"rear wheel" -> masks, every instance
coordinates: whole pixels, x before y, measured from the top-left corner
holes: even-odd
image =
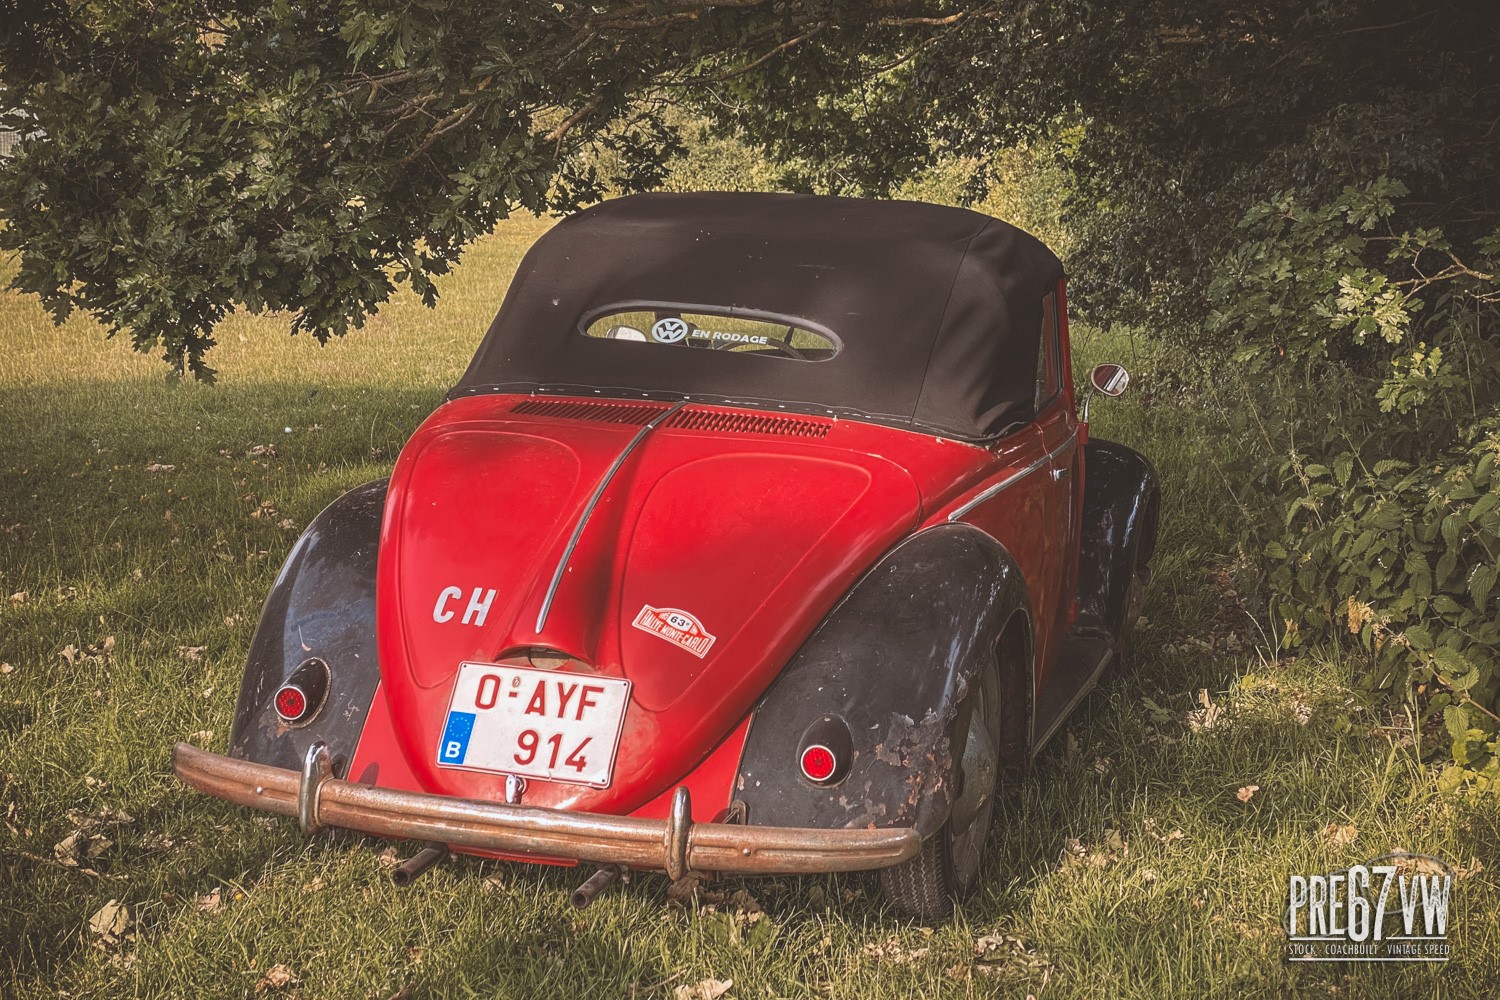
[[[921,853],[903,864],[881,870],[881,886],[890,904],[909,916],[924,920],[944,919],[952,914],[955,902],[965,898],[975,887],[981,866],[985,842],[990,831],[999,774],[999,751],[1002,744],[1002,721],[999,672],[993,665],[981,671],[955,716],[949,734],[950,746],[961,750],[953,772],[958,791],[947,820],[935,834],[924,842]]]

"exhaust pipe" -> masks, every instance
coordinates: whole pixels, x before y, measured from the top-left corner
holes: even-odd
[[[622,873],[621,865],[607,865],[601,868],[578,888],[572,893],[571,900],[573,907],[581,910],[589,905],[596,896],[619,879]]]
[[[448,847],[440,844],[429,844],[419,852],[407,860],[392,872],[391,877],[394,884],[399,887],[408,886],[420,876],[448,856]]]

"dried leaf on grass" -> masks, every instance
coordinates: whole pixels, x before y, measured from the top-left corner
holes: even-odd
[[[1254,784],[1250,784],[1239,788],[1236,793],[1236,799],[1242,803],[1248,803],[1256,793],[1260,790],[1260,786]]]
[[[911,964],[927,956],[931,951],[931,947],[906,948],[897,936],[888,936],[882,943],[866,942],[863,946],[863,952],[867,956],[898,965]]]
[[[117,944],[123,939],[130,925],[131,919],[128,907],[119,901],[112,899],[106,903],[89,918],[88,927],[91,933],[99,938],[98,944],[109,946]]]
[[[114,635],[108,635],[97,643],[89,643],[82,651],[75,645],[70,643],[58,652],[58,656],[70,665],[90,663],[105,665],[111,661],[116,642]]]
[[[68,809],[65,814],[69,821],[81,828],[87,829],[103,825],[129,825],[135,822],[134,817],[125,811],[106,807],[92,813],[88,813],[78,809]]]
[[[1446,874],[1448,870],[1442,863],[1423,855],[1408,854],[1391,859],[1399,874],[1437,875]]]
[[[674,990],[674,1000],[716,1000],[726,994],[733,985],[733,980],[721,980],[713,978],[706,978],[694,984],[677,986]]]
[[[276,964],[269,968],[264,975],[255,984],[255,991],[259,993],[271,990],[279,990],[301,981],[286,964]]]
[[[101,835],[92,835],[82,830],[76,830],[54,846],[54,856],[60,864],[70,867],[77,867],[81,860],[92,859],[97,857],[113,845],[113,841]]]
[[[1169,846],[1185,839],[1187,835],[1180,829],[1174,829],[1164,834],[1157,832],[1155,820],[1148,817],[1145,821],[1144,826],[1147,833],[1157,842],[1165,846]]]
[[[134,823],[134,817],[122,810],[106,808],[92,814],[70,808],[65,815],[75,827],[74,831],[54,846],[54,856],[59,863],[69,867],[77,867],[79,861],[96,858],[113,845],[114,841],[96,830],[102,826],[122,826]]]
[[[1357,839],[1359,832],[1357,826],[1353,824],[1340,824],[1331,821],[1322,831],[1323,838],[1328,847],[1339,848],[1352,843]]]
[[[1104,868],[1120,861],[1130,853],[1129,845],[1118,829],[1110,828],[1105,831],[1103,843],[1091,849],[1078,838],[1068,838],[1065,842],[1059,860],[1059,866],[1065,869],[1075,866],[1083,865],[1094,868]]]
[[[975,960],[979,962],[998,962],[1008,960],[1013,954],[1024,953],[1026,948],[1023,940],[1015,936],[997,933],[980,936],[974,943]]]
[[[1040,972],[1044,977],[1050,975],[1052,964],[1048,958],[1026,944],[1023,939],[1014,935],[992,932],[976,939],[974,946],[974,969],[991,976],[1013,974],[1033,975]],[[950,977],[963,978],[955,974],[961,968],[967,972],[967,966],[948,969]]]
[[[1213,702],[1207,689],[1200,689],[1198,695],[1199,708],[1188,711],[1183,721],[1194,732],[1209,730],[1224,724],[1226,720],[1222,707]]]
[[[691,909],[696,906],[702,884],[707,880],[707,876],[698,872],[688,872],[681,878],[675,880],[668,886],[667,895],[668,902],[673,905]]]
[[[19,839],[30,838],[31,830],[21,825],[20,818],[15,801],[9,801],[6,805],[3,821],[8,832],[14,837]]]

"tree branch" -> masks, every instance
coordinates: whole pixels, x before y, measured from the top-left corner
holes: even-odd
[[[603,99],[600,95],[581,107],[544,137],[545,142],[553,143],[559,152],[563,140],[567,133],[584,118],[595,111],[601,106]]]
[[[419,146],[400,160],[399,165],[404,167],[422,155],[444,134],[464,124],[477,111],[477,105],[472,102],[455,110],[441,120],[432,128]]]
[[[688,86],[703,85],[723,82],[747,74],[776,56],[782,52],[814,37],[828,27],[828,21],[823,21],[811,30],[779,44],[763,55],[746,65],[711,76],[697,76],[663,84],[667,86]]]

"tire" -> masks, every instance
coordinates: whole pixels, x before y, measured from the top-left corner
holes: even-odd
[[[1000,772],[1001,722],[999,672],[993,665],[983,672],[959,708],[949,732],[949,746],[962,748],[953,770],[959,790],[949,816],[939,830],[924,842],[921,852],[909,861],[880,871],[881,887],[889,904],[904,915],[924,921],[944,920],[952,915],[955,903],[967,897],[976,885],[982,864],[984,847],[990,831]]]

